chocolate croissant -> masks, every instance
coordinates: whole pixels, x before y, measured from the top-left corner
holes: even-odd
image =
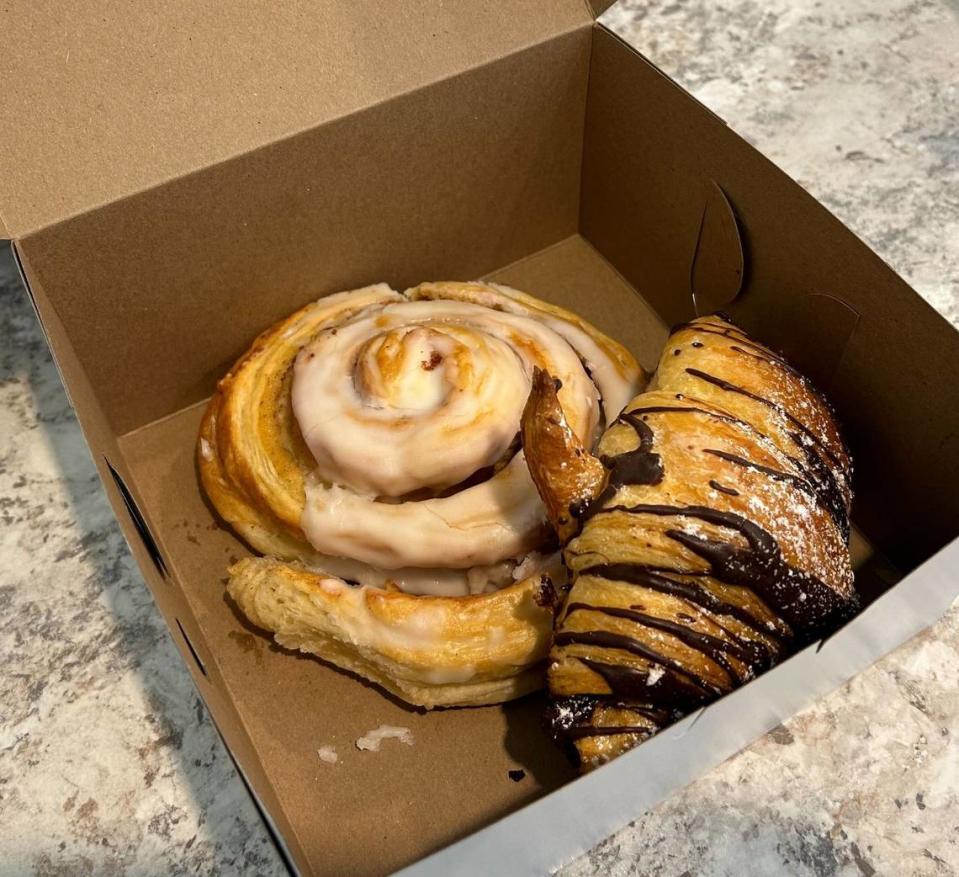
[[[572,584],[556,622],[548,672],[551,730],[557,741],[571,746],[584,768],[590,769],[632,748],[674,720],[732,690],[852,614],[857,604],[848,546],[852,462],[829,405],[812,385],[783,359],[722,317],[696,319],[673,330],[649,389],[631,401],[603,435],[594,458],[567,425],[553,378],[537,371],[522,420],[523,443],[533,479],[562,541]]]

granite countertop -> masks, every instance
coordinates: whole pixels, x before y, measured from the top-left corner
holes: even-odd
[[[0,874],[284,874],[283,868],[123,542],[11,259],[0,251],[0,655]],[[848,0],[840,5],[808,0],[719,0],[661,4],[632,0],[610,9],[605,20],[822,200],[948,318],[959,324],[959,20],[954,0]],[[563,869],[562,876],[665,874],[959,874],[959,607],[938,625]]]

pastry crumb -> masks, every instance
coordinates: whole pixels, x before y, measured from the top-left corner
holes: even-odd
[[[382,741],[386,739],[395,739],[411,747],[414,743],[412,732],[408,728],[395,726],[382,725],[362,736],[355,741],[356,748],[362,751],[379,751]]]
[[[317,754],[320,760],[328,764],[334,764],[338,762],[338,756],[334,747],[330,746],[322,746],[317,750]]]

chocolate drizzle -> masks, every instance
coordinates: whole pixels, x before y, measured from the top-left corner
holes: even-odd
[[[637,611],[634,607],[628,608],[594,605],[576,602],[569,605],[566,611],[566,618],[575,611],[586,610],[632,621],[643,626],[669,634],[687,646],[703,653],[722,669],[730,683],[735,684],[739,679],[739,675],[729,661],[726,655],[732,655],[744,663],[754,656],[735,639],[724,640],[714,636],[694,630],[687,624],[681,624]]]
[[[784,358],[765,347],[755,342],[743,331],[732,325],[722,328],[713,325],[695,322],[689,322],[673,327],[672,333],[683,330],[687,330],[724,337],[750,348],[753,352],[748,351],[732,344],[729,349],[739,352],[784,368],[788,372],[801,380],[804,384],[809,385],[809,380],[788,363]],[[704,346],[699,342],[693,341],[692,345]]]
[[[663,673],[656,679],[646,669],[600,661],[582,655],[577,658],[605,681],[612,695],[675,710],[674,718],[744,682],[726,658],[731,655],[743,662],[746,675],[765,669],[791,645],[812,640],[819,632],[838,622],[855,608],[856,600],[843,598],[815,576],[787,565],[775,539],[761,527],[734,513],[696,506],[639,505],[598,510],[594,513],[624,512],[695,518],[739,533],[747,543],[746,547],[673,529],[667,530],[666,535],[709,563],[708,574],[661,568],[635,563],[597,565],[580,570],[579,576],[593,576],[644,587],[682,599],[713,615],[732,617],[757,634],[756,640],[736,634],[714,617],[710,618],[726,634],[726,640],[631,608],[592,605],[575,601],[567,607],[566,616],[576,611],[595,611],[669,634],[713,660],[727,675],[728,685],[719,687],[691,674],[683,664],[628,635],[606,631],[560,631],[553,640],[556,646],[580,645],[623,650],[661,666]],[[742,607],[724,601],[692,579],[706,574],[728,584],[750,588],[792,627],[792,636],[764,622]],[[572,740],[590,736],[588,720],[553,726],[554,735]],[[775,652],[769,641],[780,643]]]
[[[805,459],[805,464],[797,458],[787,454],[785,458],[807,477],[804,478],[757,464],[744,458],[722,451],[707,449],[705,453],[711,453],[728,461],[759,471],[783,481],[788,481],[801,490],[812,495],[831,515],[844,539],[848,539],[850,523],[844,493],[832,470],[821,458],[802,433],[789,433],[790,439],[800,448]],[[700,414],[724,422],[740,426],[763,438],[768,439],[752,425],[731,415],[695,406],[659,406],[640,406],[628,413],[632,415],[655,413],[687,413]],[[721,488],[711,481],[711,486],[724,492],[730,490]],[[735,492],[728,495],[739,495]]]
[[[751,399],[775,410],[782,416],[799,429],[804,437],[802,444],[807,441],[827,456],[843,472],[847,479],[849,475],[848,464],[829,448],[803,423],[780,404],[772,401],[723,379],[694,368],[686,367],[686,373],[719,387],[722,390],[739,394]]]
[[[744,468],[756,471],[768,476],[773,480],[787,483],[807,494],[815,497],[816,493],[811,484],[804,479],[793,474],[757,463],[741,456],[717,449],[703,449],[703,453],[709,454]]]
[[[711,700],[712,695],[687,674],[666,671],[657,679],[645,669],[622,664],[605,662],[585,657],[579,657],[582,663],[601,677],[609,688],[612,696],[630,702],[639,702],[660,708],[677,709],[688,709]]]
[[[637,562],[599,563],[577,570],[576,579],[588,576],[645,589],[636,599],[616,598],[621,605],[596,605],[583,599],[568,604],[553,642],[555,647],[585,647],[565,654],[565,660],[578,662],[602,680],[609,692],[557,698],[551,710],[553,735],[569,742],[595,736],[638,735],[643,740],[692,709],[709,702],[849,617],[857,606],[856,594],[842,594],[816,575],[788,563],[774,534],[740,513],[696,505],[615,502],[621,487],[658,484],[664,480],[663,459],[654,451],[655,435],[647,420],[655,413],[697,414],[748,431],[773,456],[756,460],[741,455],[742,446],[694,449],[786,485],[816,500],[830,515],[844,538],[848,537],[850,462],[840,436],[836,445],[831,432],[820,437],[781,404],[705,371],[686,367],[688,375],[771,408],[786,422],[781,434],[801,450],[791,455],[753,424],[707,402],[675,393],[678,404],[640,406],[621,414],[617,420],[635,430],[639,443],[634,450],[600,458],[610,472],[605,489],[588,507],[575,509],[584,526],[600,514],[652,515],[675,519],[655,532],[685,548],[662,566]],[[681,327],[729,339],[720,349],[771,363],[798,380],[823,404],[827,417],[832,411],[809,381],[778,355],[757,344],[738,329],[695,322]],[[681,601],[660,611],[649,609],[650,590]],[[734,488],[710,479],[709,487],[729,497],[740,497],[745,479]],[[584,611],[597,615],[579,619],[580,630],[569,629],[568,617]],[[632,711],[617,718],[604,713],[610,706]],[[707,529],[684,523],[689,518],[713,526]],[[745,589],[755,597],[737,596],[736,588]],[[580,562],[597,555],[583,552]],[[692,661],[686,649],[698,653]]]
[[[755,430],[751,425],[744,421],[731,415],[695,406],[667,406],[659,405],[657,406],[644,406],[633,409],[630,414],[634,415],[641,414],[667,412],[673,412],[680,413],[684,412],[693,413],[698,413],[723,421],[746,427],[751,430]]]
[[[582,570],[580,576],[592,576],[642,587],[681,599],[714,616],[728,616],[768,638],[783,645],[786,638],[783,632],[769,627],[743,607],[722,600],[701,584],[687,579],[696,577],[678,570],[667,571],[686,577],[682,579],[672,577],[647,565],[636,563],[622,563],[592,566]],[[738,637],[739,645],[755,650],[755,662],[762,666],[770,665],[773,657],[769,648],[760,640],[750,640]],[[728,635],[736,636],[723,627]],[[713,617],[714,623],[720,623]]]
[[[639,445],[636,449],[613,456],[602,456],[601,461],[610,471],[608,489],[613,491],[625,485],[653,485],[662,481],[664,474],[660,456],[652,451],[654,432],[643,420],[632,412],[620,414],[618,421],[630,425],[635,431],[639,439]]]
[[[737,393],[774,409],[799,430],[788,433],[789,437],[801,450],[805,459],[805,464],[793,457],[788,457],[807,477],[806,481],[816,499],[831,515],[839,528],[844,540],[848,538],[850,526],[848,504],[845,491],[840,485],[832,468],[823,459],[824,454],[838,467],[847,483],[851,476],[849,466],[830,449],[801,422],[781,405],[722,379],[693,368],[685,368],[687,373],[727,391]],[[793,483],[798,487],[800,479]],[[752,468],[761,468],[753,464]]]
[[[793,366],[782,356],[752,340],[746,333],[735,326],[730,325],[725,328],[720,328],[714,325],[695,322],[689,322],[673,327],[671,334],[686,329],[706,334],[710,334],[726,338],[735,342],[729,346],[730,350],[770,364],[780,368],[801,383],[832,414],[833,410],[829,401],[813,383],[809,378]],[[731,322],[727,317],[716,314],[726,321]]]
[[[709,563],[709,575],[728,584],[750,588],[805,641],[812,640],[820,632],[848,615],[855,601],[848,600],[811,573],[791,567],[783,557],[777,541],[768,531],[738,514],[701,506],[680,506],[641,504],[630,507],[618,506],[596,511],[598,513],[623,512],[664,516],[690,517],[737,532],[747,541],[746,547],[673,529],[667,530],[666,535]]]
[[[537,606],[554,612],[559,602],[559,596],[550,576],[544,573],[540,576],[540,580],[533,593],[533,599]]]
[[[794,433],[789,435],[802,451],[806,462],[805,467],[797,461],[793,460],[810,478],[817,500],[829,511],[839,528],[844,541],[848,541],[850,529],[849,510],[844,492],[831,467],[826,464],[812,446],[804,438],[803,434]]]
[[[670,722],[680,718],[681,714],[676,709],[660,707],[648,702],[625,701],[612,695],[585,694],[556,698],[548,708],[546,718],[556,742],[565,742],[592,736],[605,736],[636,733],[648,737]],[[608,708],[628,710],[638,717],[647,721],[648,725],[626,725],[621,727],[597,724],[590,725],[595,708],[601,705]]]
[[[621,487],[628,485],[654,485],[663,480],[664,473],[660,455],[652,451],[654,435],[652,429],[634,412],[622,412],[615,422],[622,422],[632,427],[636,433],[640,444],[633,450],[616,455],[603,455],[600,460],[610,471],[606,487],[591,503],[580,502],[570,506],[570,515],[585,522],[591,510],[600,507],[603,503],[612,498]]]
[[[622,650],[646,659],[662,666],[704,693],[709,692],[714,696],[723,693],[721,688],[705,681],[699,682],[676,660],[662,654],[636,639],[630,636],[607,631],[572,631],[564,630],[554,635],[554,646],[583,645]]]

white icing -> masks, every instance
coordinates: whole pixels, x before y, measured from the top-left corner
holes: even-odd
[[[317,751],[318,758],[325,763],[334,764],[338,762],[338,756],[333,746],[322,746]]]
[[[320,553],[315,564],[324,571],[364,585],[399,588],[409,593],[448,596],[485,593],[531,575],[544,558],[528,554],[540,542],[545,513],[521,451],[501,465],[517,433],[534,366],[544,367],[562,382],[559,396],[572,429],[587,443],[600,423],[600,393],[608,416],[618,411],[634,391],[636,374],[622,375],[622,366],[578,326],[524,304],[520,294],[506,288],[474,283],[467,289],[425,285],[402,296],[383,285],[330,297],[345,316],[331,322],[298,353],[293,373],[292,406],[302,435],[317,463],[317,471],[307,480],[301,526],[309,542]],[[496,463],[503,467],[475,485],[436,496]],[[358,307],[347,307],[355,295]]]
[[[511,572],[514,566],[512,561],[466,569],[422,568],[405,568],[394,570],[385,570],[356,560],[320,554],[310,563],[316,570],[369,587],[382,588],[394,586],[407,593],[436,596],[465,596],[471,593],[480,593],[491,583],[496,590],[512,581]]]
[[[356,748],[362,751],[379,751],[382,741],[388,739],[396,739],[409,746],[415,744],[412,733],[409,728],[395,726],[381,725],[355,741]]]
[[[471,665],[463,665],[465,666],[454,668],[433,668],[422,673],[422,678],[427,682],[431,684],[456,684],[468,682],[476,675],[476,668]]]
[[[316,571],[364,586],[382,589],[393,587],[411,594],[437,596],[464,596],[494,591],[535,574],[548,567],[552,575],[563,572],[558,553],[546,555],[533,551],[519,561],[509,560],[486,566],[478,566],[465,569],[421,568],[403,568],[395,570],[386,570],[356,560],[326,555],[315,555],[310,565]],[[337,584],[336,579],[325,579],[319,584],[325,591]]]
[[[345,584],[335,579],[323,578],[319,583],[321,590],[330,595],[336,595],[342,592],[346,586]]]
[[[511,572],[512,562],[505,562],[488,566],[472,567],[466,571],[466,582],[469,594],[481,594],[490,586],[497,589],[512,581]]]
[[[413,653],[422,656],[428,655],[447,640],[446,624],[447,616],[443,609],[437,606],[422,605],[405,617],[385,623],[368,607],[366,588],[351,587],[339,582],[338,599],[349,606],[349,611],[342,612],[338,618],[341,637],[362,649],[372,642],[376,642],[382,651],[406,654]],[[321,598],[316,597],[318,608],[325,609],[325,603]],[[298,642],[291,647],[300,648]]]
[[[506,631],[503,627],[495,626],[488,629],[487,634],[488,645],[492,648],[496,648],[504,643],[506,636]]]
[[[517,433],[533,366],[542,365],[563,382],[562,398],[572,427],[583,437],[590,435],[598,419],[596,388],[585,372],[576,351],[551,327],[530,317],[503,313],[462,301],[418,301],[391,304],[323,332],[299,352],[294,369],[292,403],[297,422],[324,479],[371,495],[398,497],[422,488],[439,489],[454,485],[501,457]]]
[[[533,551],[528,554],[512,571],[512,579],[515,581],[520,581],[525,579],[551,564],[557,559],[558,555],[555,553],[548,556],[539,552]]]
[[[538,542],[544,511],[521,452],[494,478],[446,497],[397,504],[378,502],[337,485],[329,486],[313,478],[307,480],[301,525],[311,545],[324,554],[357,559],[384,569],[440,566],[463,569],[479,565],[489,565],[524,554]]]

